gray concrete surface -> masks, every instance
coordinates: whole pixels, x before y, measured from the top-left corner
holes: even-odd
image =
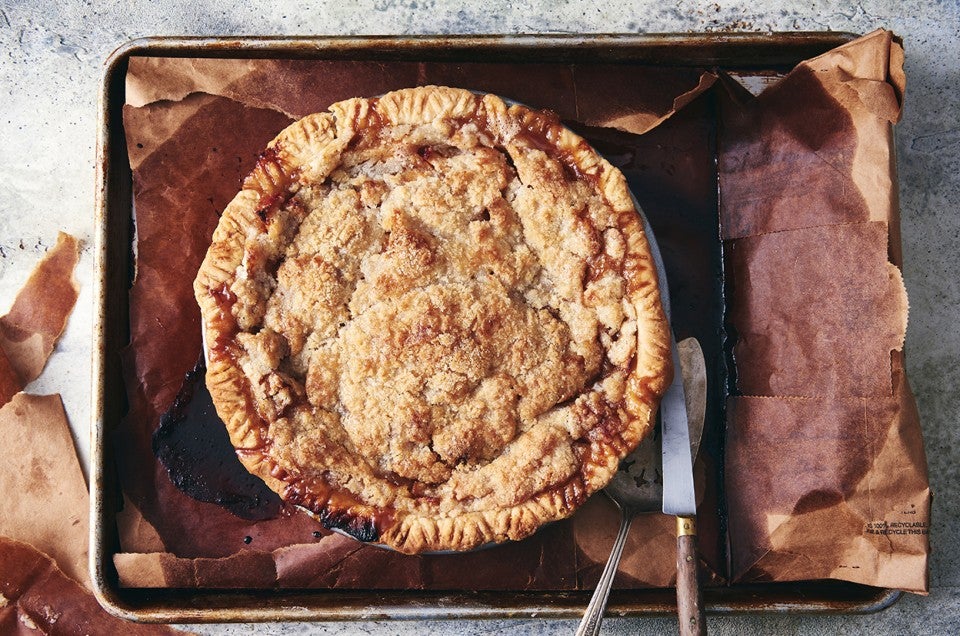
[[[905,39],[908,84],[904,120],[897,128],[906,284],[912,301],[907,343],[908,368],[924,424],[932,483],[936,493],[931,539],[934,547],[930,597],[908,596],[886,612],[870,616],[756,616],[710,617],[709,628],[715,634],[811,634],[960,633],[960,563],[950,547],[960,540],[957,452],[960,393],[960,141],[960,4],[956,0],[850,1],[771,0],[721,1],[700,6],[686,2],[635,0],[628,2],[469,0],[446,2],[439,0],[333,0],[307,1],[171,0],[149,2],[53,0],[0,0],[0,301],[4,311],[41,252],[54,243],[58,229],[80,236],[84,246],[78,276],[82,291],[77,309],[42,378],[28,388],[34,392],[61,392],[82,456],[87,457],[92,313],[94,163],[97,87],[102,62],[117,45],[133,38],[152,35],[496,33],[507,32],[635,32],[829,30],[865,33],[879,27],[891,28]],[[525,621],[195,626],[203,634],[304,633],[408,634],[573,633],[574,621]],[[654,634],[674,632],[675,621],[664,619],[608,619],[603,631],[613,634]]]

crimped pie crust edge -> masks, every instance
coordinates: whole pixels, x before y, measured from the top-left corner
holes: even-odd
[[[320,493],[312,505],[309,497],[297,502],[331,525],[342,525],[343,520],[376,525],[375,540],[406,553],[434,550],[467,550],[491,541],[522,539],[547,522],[568,516],[589,496],[606,485],[618,468],[619,462],[651,430],[659,399],[671,380],[669,329],[660,304],[655,268],[641,224],[623,176],[577,136],[548,115],[519,105],[509,106],[495,96],[479,96],[467,91],[442,87],[421,87],[392,92],[376,100],[354,99],[334,104],[327,113],[313,114],[290,125],[275,138],[242,189],[224,211],[195,282],[195,293],[202,312],[206,341],[212,344],[232,337],[234,319],[224,315],[223,297],[244,261],[244,246],[248,233],[263,225],[258,215],[267,201],[286,196],[295,183],[325,177],[336,165],[338,157],[356,131],[370,125],[414,125],[473,117],[482,109],[491,132],[502,140],[517,134],[517,125],[551,131],[551,140],[579,174],[595,180],[596,188],[615,211],[633,211],[634,219],[624,231],[631,260],[629,301],[635,309],[637,341],[633,368],[627,378],[623,406],[631,418],[626,429],[611,437],[600,435],[591,440],[587,463],[562,488],[551,488],[515,505],[442,516],[387,511],[367,505],[350,493]],[[210,356],[206,383],[243,465],[283,496],[291,490],[284,471],[270,455],[264,420],[256,415],[246,376],[229,356]]]

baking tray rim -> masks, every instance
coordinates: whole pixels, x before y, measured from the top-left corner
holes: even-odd
[[[107,467],[106,411],[110,402],[106,385],[109,351],[111,310],[108,299],[117,283],[109,279],[117,266],[116,246],[111,243],[112,193],[130,184],[118,183],[117,169],[129,171],[129,166],[111,166],[112,154],[119,140],[113,135],[118,97],[122,109],[122,87],[128,58],[138,55],[176,57],[344,59],[375,58],[417,61],[426,59],[451,60],[465,54],[494,51],[502,56],[538,54],[518,62],[574,60],[588,51],[600,55],[600,62],[650,63],[650,56],[669,51],[678,54],[695,51],[697,58],[672,60],[673,64],[703,67],[728,65],[751,66],[738,50],[761,52],[792,50],[782,61],[758,60],[760,69],[801,60],[854,39],[858,34],[843,32],[787,32],[783,33],[711,32],[650,34],[512,34],[387,36],[229,36],[162,36],[134,39],[119,46],[106,60],[100,78],[96,172],[94,297],[96,305],[92,367],[90,572],[95,597],[107,611],[124,619],[145,622],[227,622],[236,621],[541,618],[573,618],[581,616],[591,592],[465,592],[321,590],[132,590],[120,587],[108,573],[114,552],[108,547],[107,522],[112,523],[115,511],[106,501],[113,477]],[[764,592],[803,585],[788,583],[737,585],[724,587],[734,598],[714,598],[718,588],[705,588],[707,613],[874,613],[890,607],[903,595],[900,591],[841,582],[809,582],[812,590],[833,587],[861,594],[852,600],[796,596],[763,599]],[[607,614],[625,616],[667,615],[676,612],[672,590],[615,590]],[[344,605],[319,605],[308,602],[319,598],[344,600]],[[630,602],[622,597],[639,594],[653,598],[645,602]],[[185,600],[182,605],[164,605],[162,596],[172,594],[172,601]],[[527,603],[503,603],[504,593]]]

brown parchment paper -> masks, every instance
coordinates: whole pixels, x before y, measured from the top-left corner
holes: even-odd
[[[891,124],[899,120],[904,86],[903,49],[890,32],[879,30],[797,66],[786,78],[764,90],[756,99],[733,82],[725,82],[730,92],[722,92],[722,149],[718,157],[719,165],[723,238],[729,239],[799,228],[867,221],[890,221],[897,205]]]
[[[54,558],[67,575],[86,586],[90,586],[87,562],[89,498],[62,403],[58,395],[38,396],[18,393],[0,412],[0,492],[8,493],[0,507],[0,536],[26,542]]]
[[[0,492],[11,493],[0,502],[0,536],[28,542],[57,559],[67,574],[89,587],[87,564],[88,493],[59,395],[37,396],[20,393],[22,387],[40,374],[64,327],[77,297],[77,286],[72,276],[78,257],[76,238],[60,232],[57,242],[38,263],[17,295],[9,312],[0,319],[0,437]]]
[[[61,231],[54,247],[50,249],[33,271],[16,298],[9,312],[0,318],[0,405],[7,403],[17,392],[40,375],[77,299],[78,289],[72,275],[78,259],[78,246],[75,238]]]
[[[78,296],[72,274],[77,260],[77,241],[61,232],[55,247],[40,261],[17,296],[9,313],[0,320],[0,354],[7,348],[9,355],[0,355],[0,370],[14,378],[0,410],[0,489],[5,495],[0,502],[0,634],[85,634],[130,631],[122,621],[105,613],[89,590],[88,557],[88,492],[59,395],[39,396],[18,392],[24,383],[40,374]],[[136,626],[131,630],[137,634],[174,634],[166,627]]]
[[[899,269],[898,217],[891,125],[899,118],[904,84],[902,47],[888,31],[878,31],[803,64],[755,98],[723,80],[720,148],[721,226],[727,257],[731,325],[737,336],[733,351],[738,394],[729,401],[725,480],[730,532],[731,578],[735,581],[782,581],[833,578],[918,592],[926,592],[930,493],[918,416],[903,369],[902,349],[907,317],[906,295]]]
[[[899,269],[887,260],[888,227],[886,222],[864,222],[783,231],[735,240],[728,244],[727,257],[735,287],[731,296],[729,319],[737,328],[737,341],[734,347],[739,391],[746,395],[817,396],[892,396],[891,352],[903,348],[907,314],[906,292]]]
[[[603,503],[570,520],[551,525],[525,541],[462,555],[404,556],[331,534],[300,512],[285,511],[280,519],[242,520],[215,505],[201,503],[178,491],[150,451],[150,436],[200,352],[199,315],[192,297],[192,281],[219,215],[268,141],[293,118],[326,108],[331,102],[357,95],[375,95],[406,86],[429,83],[466,86],[552,109],[603,144],[639,183],[667,181],[670,185],[646,194],[652,220],[672,218],[690,196],[703,200],[693,212],[707,212],[704,236],[716,235],[715,199],[690,195],[692,183],[708,194],[716,188],[710,127],[703,124],[703,111],[671,120],[675,110],[692,102],[713,84],[714,75],[695,69],[553,64],[461,64],[133,58],[129,66],[124,122],[134,182],[137,232],[137,275],[130,294],[131,342],[123,360],[132,410],[117,438],[121,479],[127,504],[118,521],[123,552],[114,558],[122,583],[129,586],[422,588],[429,589],[572,589],[593,583],[599,574],[618,524]],[[652,514],[633,527],[635,537],[619,584],[633,586],[668,585],[675,575],[673,550],[646,553],[649,536],[661,535],[659,544],[673,544],[673,525]],[[713,579],[724,569],[716,501],[718,455],[700,460],[710,496],[704,523],[705,566]],[[676,127],[671,145],[661,137],[637,136],[666,122]],[[681,177],[677,162],[698,178]]]
[[[187,497],[173,486],[164,468],[154,459],[150,438],[161,414],[172,402],[186,370],[192,368],[200,354],[199,311],[192,297],[192,277],[208,245],[219,212],[236,192],[241,174],[250,166],[270,138],[290,121],[285,115],[260,109],[246,108],[231,100],[195,94],[164,109],[163,104],[127,113],[127,124],[133,131],[145,120],[145,129],[166,131],[134,171],[134,191],[136,200],[137,256],[136,283],[130,290],[131,343],[124,353],[124,367],[135,375],[127,382],[131,413],[117,433],[118,464],[126,496],[156,530],[165,548],[182,556],[222,557],[244,546],[270,550],[287,543],[309,541],[319,526],[303,514],[257,523],[227,514],[211,516],[210,509],[220,509]],[[231,148],[208,144],[211,130],[218,130],[229,121]],[[146,182],[139,175],[165,175],[176,187]],[[131,148],[148,138],[128,133]],[[134,545],[143,545],[139,534],[134,538],[124,535]]]
[[[893,500],[914,504],[918,521],[926,523],[926,476],[918,425],[905,381],[896,378],[904,322],[902,284],[889,266],[883,232],[896,232],[890,125],[898,116],[903,87],[902,52],[887,32],[878,32],[803,65],[755,98],[724,75],[686,69],[608,65],[482,64],[136,58],[130,60],[124,121],[134,181],[138,236],[137,277],[130,294],[131,342],[123,362],[132,409],[118,436],[121,481],[129,506],[121,517],[122,552],[113,559],[123,582],[129,586],[426,588],[431,589],[577,589],[595,584],[618,524],[614,509],[599,495],[569,520],[551,525],[525,541],[465,555],[405,557],[330,534],[299,513],[272,520],[244,520],[176,491],[150,450],[150,434],[199,354],[199,320],[189,287],[218,216],[268,140],[293,118],[324,109],[335,100],[420,84],[446,84],[489,91],[556,112],[623,171],[652,224],[667,262],[678,338],[696,335],[705,349],[714,401],[722,394],[724,345],[709,317],[723,316],[723,303],[702,293],[724,268],[706,247],[722,233],[730,258],[726,264],[730,326],[735,349],[729,367],[760,396],[731,398],[725,488],[737,496],[720,503],[723,407],[708,409],[703,448],[696,467],[704,571],[712,581],[838,578],[916,590],[926,571],[926,545],[872,542],[869,529],[850,521],[816,534],[805,521],[823,510],[878,524]],[[818,401],[844,434],[876,451],[852,470],[831,465],[812,471],[803,493],[777,490],[789,475],[775,471],[779,454],[793,451],[790,422],[805,422],[800,405]],[[656,514],[643,517],[633,526],[616,584],[626,587],[668,586],[675,576],[673,521]],[[820,266],[834,255],[820,240],[835,241],[837,232],[848,232],[864,249],[860,256],[847,249],[847,264],[866,273],[836,282]],[[874,329],[883,343],[848,361],[832,346],[846,335]],[[847,449],[829,427],[798,450],[834,453]],[[769,412],[748,408],[758,400],[774,400],[793,415],[777,429],[768,424]],[[850,405],[867,396],[890,400],[890,409],[856,419]],[[809,280],[832,284],[826,291],[808,284],[779,304],[775,289]],[[904,478],[889,479],[881,457],[908,459]],[[783,246],[821,255],[803,258],[807,271],[780,254]],[[871,283],[851,305],[845,298],[861,280]],[[817,298],[829,312],[819,324],[809,298]],[[798,386],[780,364],[816,381]],[[870,507],[839,505],[865,495],[875,498]],[[777,327],[788,324],[791,340],[777,343]],[[791,312],[812,316],[793,327]],[[721,508],[730,511],[727,535]],[[818,454],[802,458],[816,468]],[[733,570],[727,573],[727,539]],[[816,567],[795,567],[808,558]],[[828,542],[848,548],[826,550]]]
[[[742,581],[795,580],[833,578],[918,592],[928,590],[927,565],[930,492],[925,477],[925,459],[921,449],[911,443],[917,414],[902,373],[897,374],[899,396],[880,398],[831,398],[733,397],[730,404],[731,431],[728,437],[727,482],[738,486],[727,490],[732,548],[732,577]]]
[[[717,78],[711,73],[662,68],[596,64],[588,65],[471,63],[467,64],[297,60],[194,59],[155,57],[132,58],[126,80],[126,104],[137,108],[165,100],[179,101],[194,93],[226,97],[254,108],[274,110],[295,120],[327,107],[330,103],[358,96],[373,96],[398,88],[427,84],[446,85],[490,92],[533,105],[547,105],[564,119],[590,126],[606,126],[640,135],[657,126],[709,88]],[[131,164],[135,166],[140,153],[131,150]],[[152,131],[148,136],[164,139],[160,131]]]
[[[0,634],[31,636],[38,634],[130,634],[134,636],[183,633],[164,626],[131,623],[110,615],[101,608],[94,596],[60,570],[51,558],[31,545],[0,536]]]

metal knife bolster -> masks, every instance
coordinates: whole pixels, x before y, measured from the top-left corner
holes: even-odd
[[[689,427],[681,369],[676,341],[671,334],[671,351],[674,370],[673,380],[662,398],[660,407],[662,434],[662,459],[663,481],[662,510],[665,514],[677,516],[692,516],[696,514],[696,504],[690,448]]]

